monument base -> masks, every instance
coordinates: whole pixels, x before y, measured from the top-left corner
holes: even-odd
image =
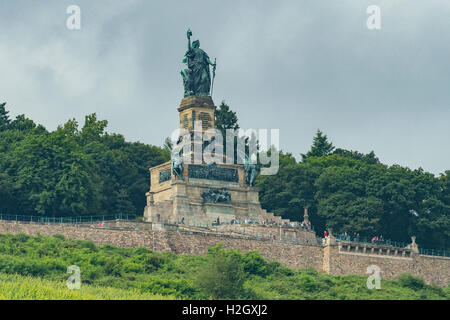
[[[171,163],[169,162],[150,169],[151,181],[151,188],[147,195],[147,205],[144,212],[145,221],[159,223],[179,223],[183,221],[187,224],[208,226],[216,221],[225,222],[250,220],[260,222],[264,221],[277,223],[285,221],[261,208],[259,201],[257,188],[249,187],[245,182],[245,173],[242,165],[230,165],[226,164],[220,165],[183,165],[183,179],[175,178],[171,171]],[[218,176],[224,176],[230,181],[215,180]]]

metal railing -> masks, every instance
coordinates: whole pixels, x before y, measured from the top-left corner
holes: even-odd
[[[282,227],[287,227],[297,229],[306,230],[310,230],[314,231],[314,226],[306,226],[298,224],[293,225],[281,223],[263,223],[256,221],[252,221],[236,220],[233,222],[228,221],[224,221],[219,223],[215,222],[210,223],[206,222],[202,219],[197,220],[194,216],[192,219],[187,219],[183,222],[182,220],[178,220],[178,224],[188,226],[206,228],[214,228],[219,225],[221,226],[228,225],[237,225],[262,226],[266,226],[273,227],[271,226]]]
[[[419,248],[419,254],[425,255],[438,256],[446,257],[450,257],[450,250],[440,249],[431,249]]]
[[[407,244],[403,242],[398,242],[389,240],[379,241],[373,241],[375,242],[370,241],[366,238],[359,239],[355,238],[351,239],[350,237],[342,238],[344,237],[340,237],[336,239],[336,241],[358,243],[363,243],[379,245],[384,245],[401,248],[405,248],[410,244]],[[446,249],[432,249],[420,248],[419,246],[419,254],[424,255],[439,256],[446,257],[450,257],[450,250]]]
[[[4,214],[0,213],[0,220],[9,221],[25,222],[34,223],[41,223],[70,224],[81,224],[101,222],[111,221],[119,219],[128,220],[136,220],[137,216],[133,215],[123,214],[110,215],[106,216],[105,215],[91,216],[67,217],[56,217],[38,216],[22,215],[18,215]]]
[[[362,243],[380,245],[384,245],[402,248],[407,248],[408,244],[401,242],[393,241],[389,239],[380,241],[381,240],[377,240],[373,241],[366,237],[360,238],[353,238],[349,236],[345,237],[339,236],[336,239],[337,242],[341,241],[357,243]]]

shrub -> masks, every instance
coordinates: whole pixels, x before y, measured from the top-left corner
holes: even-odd
[[[145,268],[140,264],[131,262],[126,262],[123,266],[123,268],[124,272],[129,273],[143,273],[145,272]]]
[[[65,240],[65,236],[60,234],[56,234],[52,236],[54,237],[53,238],[57,239],[58,240],[63,241]]]
[[[313,277],[309,275],[303,274],[299,277],[298,281],[300,289],[310,292],[316,290],[317,288],[317,284],[314,277]]]
[[[249,274],[256,275],[263,277],[267,276],[271,271],[268,267],[268,265],[264,258],[259,252],[255,251],[250,251],[245,254],[244,254],[242,258],[244,271]]]
[[[30,237],[31,236],[27,235],[26,234],[21,232],[12,237],[14,238],[12,238],[13,242],[26,242]]]
[[[151,252],[153,251],[148,248],[141,246],[140,246],[135,249],[134,248],[135,253],[139,255],[142,254],[148,254],[153,253]]]
[[[409,274],[403,274],[398,278],[398,282],[401,287],[408,288],[415,290],[419,290],[424,288],[425,286],[423,279],[416,277],[413,276]]]
[[[115,259],[108,259],[105,264],[104,266],[104,270],[107,275],[114,276],[121,276],[122,272],[121,268],[120,261],[119,261]]]
[[[86,248],[94,252],[97,252],[98,250],[98,248],[92,240],[82,240],[81,244],[83,248]]]
[[[245,274],[242,261],[242,255],[232,250],[226,251],[217,246],[209,250],[207,263],[199,273],[195,280],[195,284],[198,289],[207,296],[211,296],[215,299],[237,299],[245,295],[245,293],[243,285],[245,280]]]

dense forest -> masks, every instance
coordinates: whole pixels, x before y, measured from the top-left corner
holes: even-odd
[[[448,248],[450,243],[450,170],[437,177],[421,169],[413,170],[398,165],[388,166],[381,163],[373,152],[367,154],[336,148],[322,132],[318,130],[311,148],[298,162],[290,153],[281,152],[279,174],[272,176],[260,176],[257,180],[262,206],[277,215],[297,221],[302,219],[303,207],[309,207],[310,219],[319,235],[326,229],[332,229],[334,234],[345,232],[358,232],[363,238],[381,234],[386,239],[409,242],[412,235],[416,235],[419,246],[426,248]],[[141,216],[145,205],[145,193],[149,187],[148,168],[169,160],[170,154],[167,148],[152,146],[137,142],[127,142],[122,135],[106,133],[107,121],[97,119],[95,114],[87,115],[82,128],[73,118],[51,132],[22,115],[11,120],[3,103],[0,107],[0,213],[61,217],[66,216],[109,215],[120,213]],[[238,128],[236,113],[223,102],[216,110],[216,122],[218,129]]]
[[[297,220],[302,219],[302,207],[308,207],[310,218],[317,231],[321,232],[325,229],[332,229],[334,234],[345,232],[351,234],[355,232],[366,238],[381,234],[384,239],[410,243],[410,236],[416,236],[420,248],[448,248],[450,243],[450,170],[438,177],[421,169],[412,170],[398,165],[388,166],[380,163],[373,152],[366,154],[340,149],[335,149],[322,132],[318,131],[310,151],[302,156],[302,160],[298,163],[290,153],[280,154],[280,169],[278,174],[273,176],[260,176],[257,181],[257,186],[260,190],[260,200],[264,208],[286,218]]]
[[[149,168],[169,160],[170,156],[169,152],[161,148],[136,142],[126,142],[122,135],[106,133],[107,121],[97,119],[95,114],[86,116],[84,125],[80,129],[78,123],[73,119],[51,132],[22,115],[11,121],[4,106],[0,106],[0,212],[23,215],[38,215],[58,217],[68,216],[109,215],[120,213],[134,215],[142,215],[145,204],[145,194],[149,188]]]

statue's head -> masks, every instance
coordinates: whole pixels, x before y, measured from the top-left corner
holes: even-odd
[[[192,44],[192,47],[195,48],[199,48],[200,46],[200,41],[199,40],[195,40]]]

